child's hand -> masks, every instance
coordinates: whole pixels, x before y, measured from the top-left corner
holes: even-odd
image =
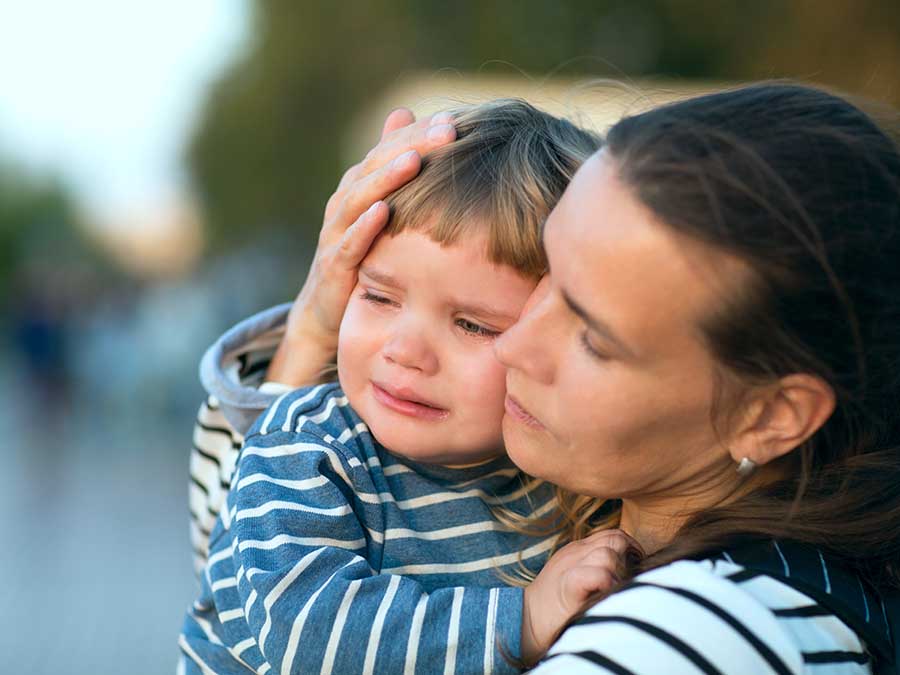
[[[417,123],[409,110],[402,108],[394,111],[387,117],[380,141],[361,162],[347,171],[326,206],[323,225],[315,255],[307,278],[289,314],[286,333],[269,367],[267,379],[289,385],[299,386],[313,383],[322,369],[336,353],[338,330],[349,296],[356,283],[358,267],[377,235],[388,221],[389,209],[382,199],[414,177],[419,172],[422,155],[455,139],[456,133],[449,116],[441,113]]]
[[[640,551],[639,545],[621,530],[611,529],[597,532],[583,539],[566,545],[554,554],[533,582],[525,589],[524,600],[521,650],[523,660],[530,664],[548,649],[566,623],[589,606],[598,593],[608,592],[623,576],[625,569],[625,555],[629,548]]]

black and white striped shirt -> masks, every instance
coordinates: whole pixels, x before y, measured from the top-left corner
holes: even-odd
[[[243,440],[242,435],[233,429],[223,414],[215,397],[211,396],[200,406],[194,429],[190,463],[189,503],[190,507],[190,533],[195,573],[200,576],[207,560],[210,533],[223,506],[229,489],[236,462]]]
[[[599,602],[562,634],[541,664],[533,672],[537,675],[663,674],[686,675],[717,673],[732,675],[794,674],[827,675],[853,675],[873,672],[867,647],[853,629],[806,594],[769,575],[749,571],[737,563],[723,560],[679,561],[640,575],[626,588]],[[882,611],[880,605],[869,610]]]

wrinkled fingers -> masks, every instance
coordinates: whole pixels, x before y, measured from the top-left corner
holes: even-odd
[[[438,113],[433,116],[410,125],[401,127],[388,133],[366,156],[360,166],[359,177],[367,175],[409,150],[416,150],[421,156],[456,139],[456,130],[452,123],[452,117],[446,113]]]
[[[386,203],[382,201],[378,201],[371,205],[345,232],[338,248],[335,261],[343,270],[352,270],[359,266],[378,234],[387,223],[389,215],[389,209]]]
[[[410,150],[397,157],[389,163],[362,178],[357,179],[348,189],[339,205],[332,222],[326,223],[325,228],[343,230],[354,222],[376,202],[383,199],[392,192],[412,179],[420,171],[421,159],[416,151]]]

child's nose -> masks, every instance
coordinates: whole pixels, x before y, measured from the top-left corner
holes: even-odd
[[[408,326],[395,331],[385,344],[382,351],[383,356],[387,361],[403,367],[417,370],[427,375],[432,375],[438,371],[438,361],[437,356],[420,330]]]

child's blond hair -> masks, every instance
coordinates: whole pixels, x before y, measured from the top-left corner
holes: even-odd
[[[393,214],[385,232],[391,236],[405,230],[422,231],[441,244],[452,244],[461,237],[475,235],[486,228],[488,260],[510,266],[525,276],[537,279],[546,272],[546,260],[541,241],[543,223],[580,165],[601,146],[600,136],[546,113],[519,99],[500,99],[451,110],[458,140],[425,155],[420,175],[387,198]]]

